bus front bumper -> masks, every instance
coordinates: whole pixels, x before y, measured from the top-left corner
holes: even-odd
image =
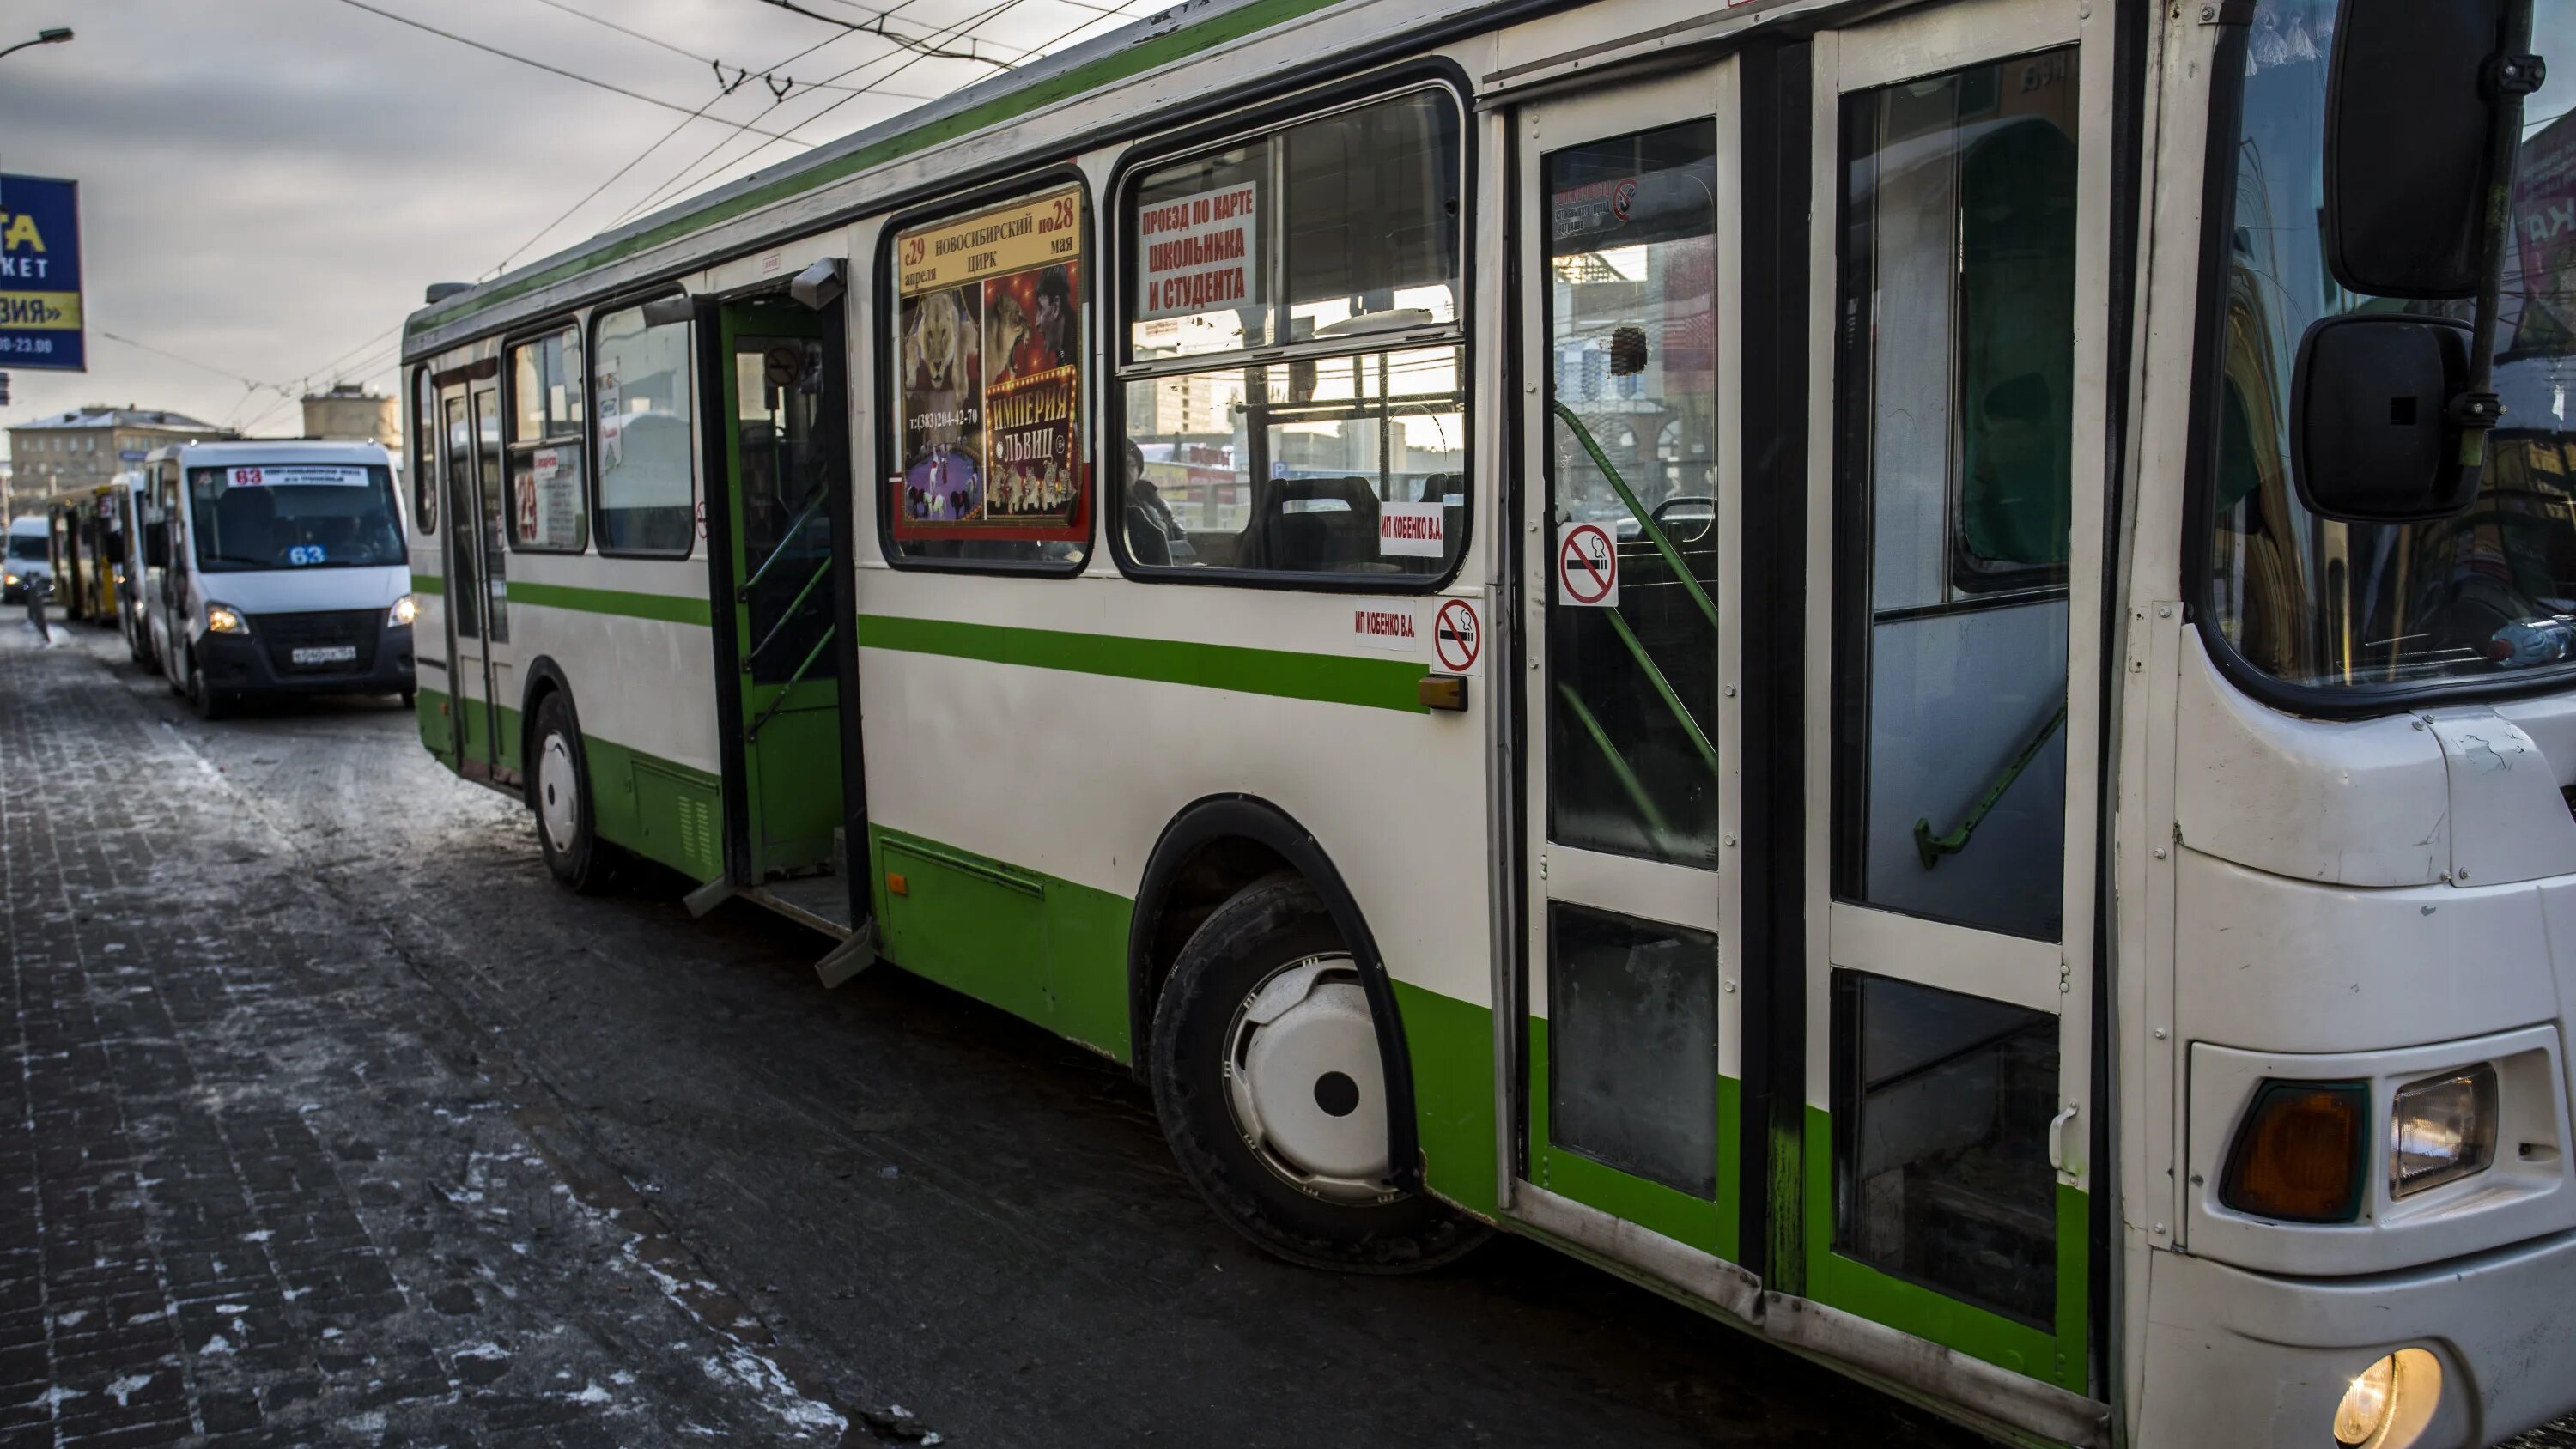
[[[233,694],[393,693],[414,689],[416,676],[411,625],[379,624],[372,649],[356,648],[357,658],[347,664],[298,665],[293,659],[294,642],[270,639],[263,634],[262,622],[278,616],[252,616],[249,635],[202,633],[194,647],[208,686]],[[339,642],[337,635],[320,643]]]
[[[2354,1381],[2379,1358],[2404,1348],[2422,1348],[2440,1364],[2438,1399],[2416,1444],[2431,1446],[2488,1445],[2576,1409],[2576,1232],[2566,1232],[2419,1269],[2349,1278],[2293,1278],[2260,1274],[2169,1251],[2151,1252],[2145,1374],[2132,1443],[2145,1449],[2167,1446],[2333,1444],[2335,1411]]]

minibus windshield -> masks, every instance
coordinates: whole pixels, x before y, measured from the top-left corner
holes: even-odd
[[[8,558],[25,561],[40,561],[49,559],[48,539],[41,535],[11,535],[8,544]]]
[[[2545,88],[2528,98],[2494,372],[2506,408],[2475,505],[2458,517],[2417,525],[2353,525],[2323,521],[2301,508],[2289,469],[2289,394],[2302,333],[2319,318],[2354,311],[2415,311],[2469,319],[2470,303],[2383,300],[2342,291],[2328,271],[2321,244],[2323,128],[2336,0],[2259,0],[2247,37],[2231,231],[2224,239],[2224,336],[2213,390],[2218,458],[2207,506],[2207,617],[2243,661],[2287,685],[2339,689],[2529,679],[2576,665],[2576,432],[2568,395],[2576,377],[2576,86],[2576,0],[2536,0],[2534,48],[2554,62]]]
[[[188,472],[195,561],[203,572],[383,566],[407,562],[388,467],[380,465],[299,463],[190,468]]]

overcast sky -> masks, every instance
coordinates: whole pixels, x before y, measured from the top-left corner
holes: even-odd
[[[0,427],[89,402],[163,407],[273,435],[301,430],[291,395],[340,380],[393,389],[395,330],[431,281],[480,279],[581,197],[712,99],[708,111],[518,258],[521,264],[606,229],[629,207],[688,175],[674,197],[793,156],[803,148],[739,132],[701,165],[693,164],[743,124],[830,141],[996,71],[991,66],[930,56],[750,0],[364,0],[365,4],[679,106],[677,111],[566,79],[399,24],[343,0],[0,0],[0,47],[57,24],[76,27],[77,39],[0,58],[0,171],[79,181],[90,369],[82,375],[11,369],[13,398]],[[885,23],[914,37],[948,31],[1003,59],[1077,43],[1122,22],[1103,12],[1120,0],[899,0]],[[727,97],[707,64],[566,12],[602,17],[675,48],[756,72]],[[865,24],[879,12],[854,0],[799,0],[807,8]],[[757,73],[769,66],[800,85],[776,106]]]

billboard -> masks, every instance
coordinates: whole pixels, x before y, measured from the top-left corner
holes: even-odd
[[[86,371],[76,181],[0,174],[0,370],[35,369]]]

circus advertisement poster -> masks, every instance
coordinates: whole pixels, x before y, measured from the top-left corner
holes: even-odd
[[[896,537],[908,540],[995,538],[1077,541],[1088,530],[1082,507],[1087,477],[1079,441],[1081,286],[1079,193],[1069,190],[903,234],[898,240],[902,468],[891,484]]]

